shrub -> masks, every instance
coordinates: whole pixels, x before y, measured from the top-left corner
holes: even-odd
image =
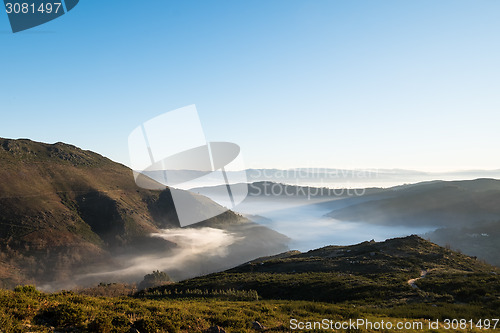
[[[57,306],[48,310],[44,313],[45,317],[48,317],[49,321],[56,326],[79,326],[83,325],[87,318],[85,311],[78,305],[70,304],[61,304]]]
[[[144,280],[139,283],[138,289],[140,290],[155,287],[161,286],[167,284],[172,283],[171,279],[165,272],[161,272],[157,270],[158,271],[153,271],[152,274],[148,274],[144,276]]]
[[[114,327],[117,328],[128,328],[130,325],[130,320],[124,315],[116,315],[118,316],[114,316],[111,322]]]
[[[112,322],[110,318],[106,316],[99,316],[91,322],[88,326],[89,331],[94,332],[108,333],[112,331],[113,327]]]
[[[19,285],[14,288],[14,292],[19,293],[28,294],[26,295],[36,296],[40,295],[40,293],[36,288],[35,286],[31,285],[25,285],[23,286]]]
[[[134,323],[133,327],[141,332],[156,332],[159,328],[156,323],[152,320],[148,318],[144,318],[139,320]]]

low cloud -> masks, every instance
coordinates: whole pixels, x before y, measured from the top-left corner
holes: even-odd
[[[79,280],[84,280],[100,278],[104,279],[136,281],[146,274],[156,270],[165,271],[177,279],[189,276],[203,274],[207,263],[215,263],[221,261],[228,256],[229,250],[229,246],[244,238],[220,229],[205,227],[206,228],[165,229],[158,233],[151,234],[151,237],[160,238],[175,244],[175,248],[167,253],[141,256],[128,256],[116,258],[121,267],[116,269],[88,274],[80,277]]]

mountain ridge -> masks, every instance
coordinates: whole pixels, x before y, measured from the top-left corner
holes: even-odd
[[[0,263],[7,268],[0,276],[0,286],[11,288],[19,283],[32,282],[43,284],[55,281],[71,280],[75,273],[86,274],[96,265],[109,266],[114,260],[115,254],[134,255],[169,251],[176,247],[176,243],[149,236],[163,229],[180,227],[169,187],[162,191],[155,191],[139,188],[134,181],[132,170],[105,157],[64,143],[48,144],[26,140],[0,139],[0,227]],[[210,227],[235,230],[240,225],[247,228],[251,225],[264,234],[272,233],[269,229],[257,226],[242,216],[228,211],[191,227]],[[192,199],[193,209],[207,209],[220,206],[208,199],[194,194],[188,194]]]
[[[447,302],[456,303],[490,302],[489,308],[494,309],[496,305],[500,305],[500,269],[473,258],[435,244],[414,235],[379,242],[369,241],[347,246],[328,246],[302,253],[292,251],[268,258],[260,258],[226,271],[183,281],[173,285],[158,287],[138,293],[142,295],[158,295],[167,294],[175,290],[179,293],[186,290],[226,290],[247,291],[254,290],[265,299],[298,300],[329,302],[370,302],[389,305],[411,303]],[[423,269],[426,273],[425,278],[421,278]]]

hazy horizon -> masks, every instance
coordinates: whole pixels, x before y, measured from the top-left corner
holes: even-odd
[[[396,186],[432,181],[452,181],[471,180],[483,178],[500,179],[500,170],[468,170],[444,172],[428,172],[409,170],[361,169],[357,170],[326,168],[295,168],[286,170],[274,169],[246,169],[239,171],[234,170],[226,171],[228,175],[245,171],[247,175],[247,183],[266,181],[299,186],[306,186],[324,188],[366,188],[375,187],[388,188]],[[173,176],[177,175],[181,178],[186,178],[187,174],[192,180],[184,184],[179,184],[177,188],[188,190],[225,185],[217,176],[212,176],[205,172],[194,170],[177,170],[168,172]],[[153,179],[161,179],[163,175],[162,171],[149,171],[144,173]]]

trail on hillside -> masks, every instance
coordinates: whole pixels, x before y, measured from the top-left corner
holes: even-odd
[[[425,277],[427,274],[427,270],[421,270],[420,277],[411,279],[406,282],[412,287],[416,289],[421,289],[414,283],[420,279]]]

